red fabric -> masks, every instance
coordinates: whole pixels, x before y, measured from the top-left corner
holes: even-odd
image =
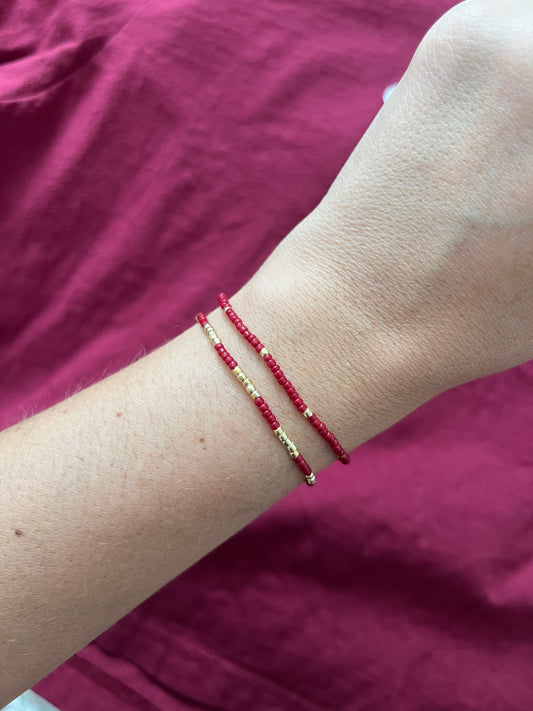
[[[383,88],[400,77],[424,32],[452,3],[447,0],[208,0],[4,0],[0,9],[0,402],[4,427],[119,368],[191,325],[195,312],[213,307],[219,290],[232,294],[245,282],[288,231],[317,204],[379,108]],[[533,368],[530,364],[444,394],[356,452],[350,466],[332,465],[316,489],[302,487],[171,583],[37,685],[36,690],[65,711],[84,709],[140,710],[369,711],[529,711],[533,706],[533,464],[532,419]]]

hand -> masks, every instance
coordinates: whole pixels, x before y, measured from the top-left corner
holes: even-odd
[[[294,312],[309,314],[301,335],[315,327],[317,339],[334,348],[342,362],[341,377],[346,381],[350,367],[369,379],[376,362],[382,387],[414,392],[421,401],[459,383],[514,366],[533,357],[533,4],[516,0],[468,0],[453,8],[431,28],[416,52],[405,75],[368,130],[318,207],[283,241],[262,270],[266,283],[284,277]],[[414,401],[398,410],[413,408]]]

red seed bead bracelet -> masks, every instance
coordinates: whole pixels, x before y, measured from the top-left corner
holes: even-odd
[[[249,342],[262,357],[279,383],[283,386],[291,400],[297,408],[330,446],[338,459],[344,464],[349,464],[350,456],[340,444],[335,436],[327,427],[305,403],[291,382],[284,374],[279,365],[268,350],[254,334],[248,329],[232,307],[226,295],[222,292],[218,297],[219,304],[235,327]]]
[[[266,402],[246,375],[239,366],[237,362],[226,349],[209,323],[207,317],[204,313],[198,313],[196,319],[211,341],[219,356],[227,365],[252,398],[262,415],[266,419],[274,433],[286,449],[289,455],[295,462],[304,475],[306,483],[311,486],[316,483],[316,477],[308,463],[298,451],[294,442],[290,440]]]

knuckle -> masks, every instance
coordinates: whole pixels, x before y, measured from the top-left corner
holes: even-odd
[[[496,71],[503,77],[513,80],[518,78],[527,79],[529,84],[533,84],[529,79],[533,68],[533,5],[526,9],[524,3],[511,0],[464,0],[446,13],[433,25],[426,35],[423,42],[427,55],[445,71],[451,71],[456,78],[474,79],[491,71]]]

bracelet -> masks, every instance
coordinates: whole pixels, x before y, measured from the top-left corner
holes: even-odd
[[[198,313],[196,319],[212,343],[219,356],[223,360],[252,398],[274,433],[304,475],[306,483],[311,486],[316,483],[316,478],[310,466],[299,452],[294,442],[290,440],[266,402],[232,356],[227,350],[208,321],[207,316],[203,313]]]
[[[283,386],[294,405],[298,409],[329,445],[339,460],[344,464],[349,464],[350,456],[340,444],[335,436],[327,427],[305,403],[290,380],[285,376],[279,365],[257,336],[248,329],[232,307],[226,295],[222,292],[218,297],[219,304],[235,327],[249,342],[256,350],[264,360],[279,383]]]

